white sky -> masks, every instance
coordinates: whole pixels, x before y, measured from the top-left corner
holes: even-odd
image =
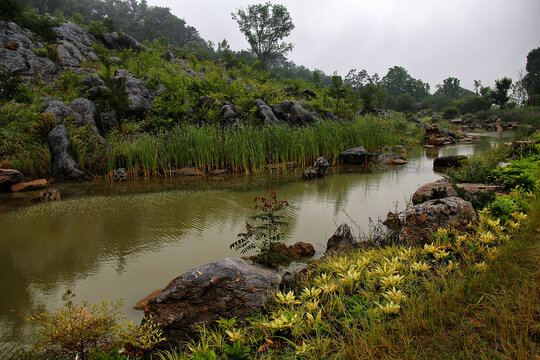
[[[540,0],[281,0],[271,2],[286,5],[296,27],[285,41],[294,43],[294,50],[287,56],[298,65],[303,65],[311,69],[319,68],[329,75],[336,71],[341,75],[346,75],[351,68],[365,69],[371,74],[377,72],[382,78],[393,65],[403,66],[414,77],[430,83],[432,90],[447,77],[454,76],[461,80],[461,86],[473,89],[473,80],[478,79],[485,85],[493,86],[494,80],[506,76],[516,79],[518,70],[525,68],[526,56],[530,50],[540,46]],[[216,43],[226,38],[234,51],[250,47],[230,15],[236,8],[266,1],[224,0],[148,0],[149,5],[169,7],[171,12],[196,28],[204,39]]]

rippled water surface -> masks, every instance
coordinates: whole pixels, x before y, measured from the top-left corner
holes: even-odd
[[[217,178],[138,181],[125,184],[104,184],[65,185],[59,188],[68,198],[62,201],[21,207],[0,214],[0,342],[31,343],[33,330],[22,318],[43,310],[52,310],[61,305],[61,296],[68,287],[76,293],[76,299],[96,303],[105,300],[123,300],[122,309],[129,319],[139,321],[141,313],[131,308],[136,302],[190,268],[229,256],[240,256],[228,247],[244,227],[246,218],[254,213],[253,198],[268,189],[277,190],[279,198],[287,200],[292,205],[286,210],[288,242],[304,241],[313,243],[318,251],[323,251],[328,238],[340,223],[347,222],[355,232],[368,231],[369,218],[385,218],[388,211],[403,209],[413,193],[420,185],[440,178],[431,170],[434,156],[479,153],[496,141],[495,135],[485,135],[475,143],[458,145],[411,156],[406,166],[363,169],[354,167],[337,169],[320,180],[302,181],[299,174],[238,176]],[[0,201],[6,204],[13,201],[12,195],[2,194]]]

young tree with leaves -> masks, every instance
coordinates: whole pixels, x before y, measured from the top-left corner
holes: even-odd
[[[231,14],[233,19],[238,23],[241,32],[245,35],[252,50],[256,55],[258,60],[264,63],[271,60],[283,57],[292,49],[293,45],[289,43],[279,42],[284,38],[288,36],[295,27],[293,23],[290,15],[285,6],[268,2],[264,4],[259,4],[249,5],[246,10],[240,8]]]

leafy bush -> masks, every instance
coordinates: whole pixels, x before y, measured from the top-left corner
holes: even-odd
[[[21,103],[29,103],[32,99],[32,95],[27,86],[19,76],[14,74],[10,72],[0,72],[0,101],[5,101],[14,100]]]
[[[42,47],[37,48],[33,49],[33,51],[37,56],[50,58],[49,59],[54,62],[59,62],[61,61],[60,56],[58,50],[58,44],[44,44],[44,46]]]
[[[455,118],[459,116],[461,114],[460,113],[459,109],[455,106],[449,106],[445,108],[444,108],[442,112],[442,117],[447,120]]]
[[[259,222],[258,226],[246,221],[246,232],[238,234],[239,239],[230,245],[231,249],[234,249],[243,253],[253,250],[257,250],[257,255],[254,260],[258,263],[262,265],[274,268],[279,264],[287,260],[287,256],[277,251],[277,248],[284,236],[280,228],[288,225],[278,213],[288,206],[288,202],[277,199],[277,193],[274,191],[268,194],[267,197],[254,197],[255,208],[260,210],[260,213],[250,217],[250,221]]]
[[[492,175],[495,181],[503,183],[507,188],[511,189],[518,186],[526,191],[536,191],[538,188],[538,181],[537,177],[538,169],[538,160],[540,160],[539,156],[534,156],[511,162],[508,166],[494,169]]]
[[[132,355],[143,353],[162,341],[161,332],[155,325],[148,325],[136,326],[131,323],[123,324],[118,322],[123,316],[118,309],[121,303],[102,302],[98,305],[90,306],[84,301],[81,306],[73,303],[74,294],[68,289],[63,296],[64,305],[53,314],[43,313],[27,318],[29,322],[36,323],[40,328],[40,340],[36,345],[37,349],[48,351],[57,351],[61,354],[70,357],[76,356],[83,360],[92,352],[102,352],[109,348],[121,346]]]

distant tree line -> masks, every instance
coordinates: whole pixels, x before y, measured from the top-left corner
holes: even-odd
[[[140,41],[167,38],[170,43],[179,46],[189,44],[206,45],[205,41],[199,36],[198,32],[194,27],[187,25],[185,21],[172,14],[169,8],[157,6],[149,6],[145,0],[27,0],[20,0],[21,4],[30,9],[37,9],[40,14],[48,14],[58,17],[65,17],[75,21],[89,25],[105,21],[107,30],[121,30]]]

